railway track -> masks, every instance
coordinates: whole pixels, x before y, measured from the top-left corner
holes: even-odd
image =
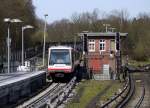
[[[116,108],[123,108],[130,100],[134,93],[135,89],[135,84],[133,80],[132,75],[129,75],[129,89],[125,97],[121,97],[123,98],[116,106]]]
[[[150,70],[149,72],[145,72],[141,77],[143,79],[143,83],[144,87],[143,90],[144,94],[145,94],[143,98],[141,96],[142,102],[140,105],[141,108],[150,108],[150,85],[149,87],[150,81]]]
[[[20,101],[19,99],[17,103],[13,103],[8,105],[5,105],[7,106],[3,108],[15,108],[15,107],[20,105],[25,102],[39,94],[43,91],[46,90],[50,85],[51,87],[52,82],[49,82],[39,90],[33,93],[26,97],[20,99]]]
[[[68,96],[72,89],[75,84],[76,80],[76,77],[73,77],[71,81],[68,83],[52,83],[52,85],[50,86],[45,90],[39,94],[29,100],[18,106],[15,108],[37,108],[46,107],[55,108],[61,104],[66,98]]]
[[[150,106],[149,99],[150,101],[150,89],[149,85],[150,81],[149,83],[150,73],[148,72],[143,72],[139,73],[134,73],[133,76],[135,77],[133,77],[135,85],[135,91],[132,97],[131,98],[131,99],[125,107],[126,108],[149,108]]]
[[[145,93],[145,87],[143,81],[141,85],[142,87],[142,92],[141,96],[139,100],[135,106],[135,108],[140,108],[141,105],[144,99]]]
[[[38,106],[40,104],[42,106],[44,104],[43,101],[47,101],[46,100],[50,94],[50,93],[55,91],[56,89],[57,88],[58,88],[60,84],[58,83],[54,83],[45,90],[39,94],[29,100],[25,102],[21,105],[20,105],[16,108],[25,108],[25,107],[29,108]]]
[[[120,93],[114,96],[106,102],[99,107],[102,108],[113,108],[111,107],[116,108],[150,108],[150,101],[149,103],[150,97],[150,85],[149,87],[150,79],[150,70],[148,70],[149,68],[146,68],[147,70],[141,71],[142,69],[141,70],[136,72],[137,71],[130,71],[129,77],[128,75],[129,80],[127,80],[125,85],[123,89]]]

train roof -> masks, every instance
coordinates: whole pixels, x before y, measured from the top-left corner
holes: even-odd
[[[48,49],[74,49],[72,47],[66,46],[52,46]]]

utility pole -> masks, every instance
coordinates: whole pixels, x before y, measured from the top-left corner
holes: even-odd
[[[74,49],[76,49],[76,35],[74,38]]]
[[[45,47],[46,35],[46,17],[49,15],[47,14],[43,15],[45,16],[45,20],[44,31],[44,35],[43,48],[43,67],[45,64]]]
[[[109,24],[104,24],[102,25],[106,27],[105,28],[106,32],[108,32],[108,27],[111,25]]]
[[[10,23],[8,23],[8,31],[7,44],[8,48],[7,49],[8,57],[7,61],[8,59],[8,70],[7,70],[9,74],[10,72],[10,41],[11,43],[10,34]]]

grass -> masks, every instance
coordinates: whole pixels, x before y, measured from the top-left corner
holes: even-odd
[[[104,90],[106,86],[107,86],[112,82],[110,81],[102,81],[91,80],[83,82],[76,87],[77,95],[77,97],[75,96],[76,99],[74,99],[66,105],[66,108],[85,108],[88,103],[89,103],[91,99],[95,97],[97,94]],[[107,95],[103,97],[104,99],[104,100],[113,94],[121,84],[118,83],[120,82],[117,82],[117,86],[112,87],[112,89],[107,93],[109,94],[105,94]],[[116,81],[115,82],[116,84]]]
[[[114,87],[112,87],[101,97],[100,101],[106,102],[104,101],[106,101],[110,98],[117,92],[119,91],[117,90],[122,88],[120,87],[123,87],[123,83],[121,83],[117,80],[113,82],[116,83],[112,86]]]
[[[150,58],[146,61],[139,61],[133,60],[129,60],[129,64],[133,65],[134,66],[142,66],[148,64],[150,64]]]

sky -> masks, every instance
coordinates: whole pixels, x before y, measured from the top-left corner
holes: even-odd
[[[62,20],[60,19],[66,18],[70,19],[73,13],[77,12],[78,13],[87,12],[91,12],[95,9],[97,9],[101,12],[111,13],[112,10],[127,10],[130,16],[131,17],[135,17],[141,12],[143,12],[150,13],[150,0],[33,0],[33,4],[35,7],[36,14],[40,19],[44,19],[44,14],[48,14],[47,20],[49,24],[57,20]]]

